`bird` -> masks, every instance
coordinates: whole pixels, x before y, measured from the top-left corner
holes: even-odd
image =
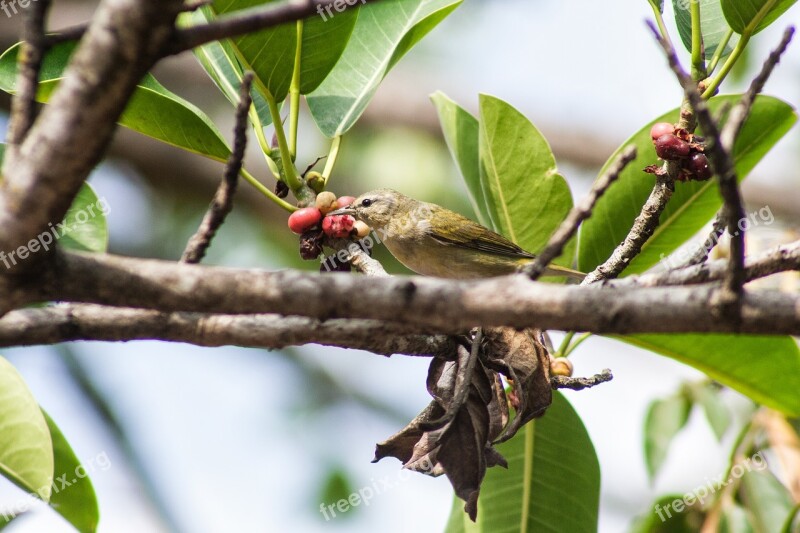
[[[499,276],[515,273],[534,260],[535,256],[499,234],[466,217],[436,204],[416,200],[392,189],[378,189],[362,194],[348,206],[329,213],[331,215],[350,215],[371,227],[389,251],[398,261],[417,274],[441,278],[472,279]],[[544,276],[565,276],[583,280],[584,274],[575,270],[550,264],[544,271]]]

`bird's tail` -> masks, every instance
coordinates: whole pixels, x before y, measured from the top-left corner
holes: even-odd
[[[569,268],[551,264],[544,269],[543,275],[548,276],[565,276],[574,279],[578,280],[582,280],[585,278],[586,274],[579,271],[575,270]]]

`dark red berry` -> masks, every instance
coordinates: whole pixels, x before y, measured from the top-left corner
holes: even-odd
[[[323,233],[317,230],[315,231],[309,231],[302,234],[300,238],[300,256],[305,260],[314,260],[323,252],[322,237]]]
[[[655,139],[655,150],[659,157],[665,160],[675,160],[684,158],[688,156],[691,148],[689,144],[672,134],[665,134]]]
[[[674,126],[669,123],[660,122],[653,125],[650,131],[651,139],[655,140],[663,135],[668,134],[673,134],[675,130]]]
[[[711,178],[712,174],[707,156],[704,153],[696,152],[691,157],[687,166],[689,171],[695,176],[697,180],[704,181]]]

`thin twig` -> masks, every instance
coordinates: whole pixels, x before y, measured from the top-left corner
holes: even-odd
[[[47,50],[47,43],[45,35],[46,16],[51,0],[41,0],[29,6],[24,15],[23,42],[19,50],[20,57],[19,66],[19,71],[16,82],[16,94],[11,103],[11,118],[8,130],[7,141],[12,149],[21,144],[31,127],[36,117],[36,95],[40,69]]]
[[[679,62],[674,48],[662,38],[653,24],[648,23],[656,39],[662,47],[667,58],[670,67],[682,86],[685,95],[694,110],[697,120],[708,140],[705,152],[709,157],[712,166],[719,181],[720,191],[724,201],[723,212],[728,231],[731,236],[729,272],[724,281],[722,290],[718,295],[718,302],[728,316],[735,317],[739,316],[744,279],[744,231],[737,228],[737,222],[746,216],[738,185],[736,172],[731,155],[722,142],[720,136],[720,129],[711,114],[707,103],[702,97],[694,80],[684,71]]]
[[[523,272],[533,280],[538,279],[543,273],[548,264],[560,255],[568,240],[574,236],[582,222],[591,216],[593,210],[598,200],[618,178],[620,174],[629,163],[636,158],[636,146],[627,146],[600,178],[595,181],[591,190],[581,202],[573,208],[553,235],[546,246],[533,262],[524,268]]]
[[[550,379],[551,385],[553,389],[561,389],[565,388],[577,391],[592,387],[612,380],[613,376],[610,369],[604,369],[598,374],[591,377],[581,378],[576,378],[564,376],[551,376]]]
[[[233,208],[233,198],[237,187],[238,179],[243,163],[247,140],[248,112],[252,102],[250,91],[254,74],[248,71],[244,75],[240,86],[239,101],[235,114],[234,138],[233,149],[227,161],[222,180],[198,230],[190,239],[180,261],[188,263],[199,263],[204,256],[213,238]]]
[[[670,286],[682,286],[722,280],[726,276],[728,261],[724,259],[714,261],[703,264],[698,263],[688,266],[672,269],[665,272],[633,276],[607,282],[605,286],[619,288]],[[754,257],[747,257],[744,270],[745,283],[775,274],[788,271],[800,271],[800,240],[791,243],[782,245]]]
[[[725,231],[725,224],[721,209],[717,214],[713,223],[712,228],[707,238],[705,239],[685,262],[676,267],[678,269],[684,268],[704,263],[708,258],[711,251],[717,244],[720,238]]]
[[[209,23],[178,30],[175,35],[171,47],[166,54],[176,54],[202,45],[208,42],[254,32],[285,23],[300,20],[314,15],[325,16],[326,11],[330,16],[330,9],[335,3],[339,5],[343,0],[297,0],[284,2],[277,4],[268,4],[245,10],[221,17]],[[360,0],[360,4],[377,0]]]

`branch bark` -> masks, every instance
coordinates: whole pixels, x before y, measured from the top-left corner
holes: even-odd
[[[765,291],[744,294],[740,324],[719,318],[711,297],[717,289],[713,284],[688,287],[625,288],[564,286],[532,282],[524,274],[474,281],[413,277],[380,278],[330,274],[318,275],[292,271],[275,272],[179,264],[163,261],[61,252],[52,268],[24,294],[28,301],[67,301],[161,310],[167,312],[192,312],[232,314],[274,313],[321,319],[342,318],[378,319],[400,325],[416,326],[432,333],[455,334],[476,326],[530,327],[603,333],[732,332],[774,334],[800,334],[800,295]]]

